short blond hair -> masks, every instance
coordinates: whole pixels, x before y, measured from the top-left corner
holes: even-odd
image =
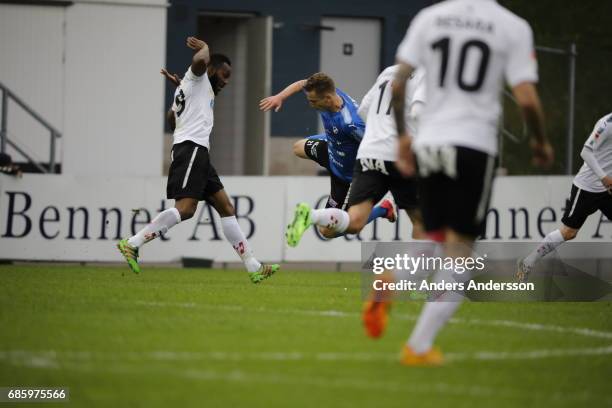
[[[304,90],[308,92],[313,91],[318,95],[334,92],[335,90],[335,84],[332,78],[321,72],[319,72],[312,75],[308,78],[304,87]]]

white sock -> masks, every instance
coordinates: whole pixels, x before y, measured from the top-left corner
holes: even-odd
[[[256,272],[261,267],[261,263],[255,258],[246,238],[237,221],[236,216],[232,216],[228,217],[222,217],[221,220],[222,229],[225,236],[242,260],[248,272]]]
[[[455,312],[462,302],[455,301],[438,301],[432,302],[427,302],[424,306],[419,317],[407,344],[409,345],[416,354],[421,354],[426,352],[432,348],[434,340],[440,330]]]
[[[350,219],[347,212],[336,208],[327,208],[325,209],[315,209],[311,211],[311,217],[313,224],[332,229],[338,233],[342,233],[345,232],[349,225]]]
[[[535,250],[528,255],[524,260],[524,263],[528,266],[532,267],[541,259],[560,245],[565,241],[559,229],[558,229],[548,234]]]
[[[435,339],[438,333],[445,325],[461,304],[463,297],[462,293],[451,291],[447,291],[435,300],[425,304],[409,339],[407,343],[416,354],[421,354],[426,352],[432,348]],[[458,281],[465,276],[456,276],[455,272],[451,269],[444,269],[436,273],[432,280],[436,282],[443,281]]]
[[[176,208],[169,208],[160,213],[147,225],[135,235],[128,239],[128,243],[133,246],[139,248],[144,244],[158,237],[177,224],[181,222],[180,214]]]

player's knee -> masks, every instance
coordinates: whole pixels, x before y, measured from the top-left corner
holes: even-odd
[[[305,157],[304,147],[305,143],[304,140],[300,140],[300,141],[295,142],[293,146],[293,154],[298,157],[303,158]]]
[[[566,226],[562,226],[560,229],[561,235],[562,235],[564,240],[567,241],[572,240],[577,236],[578,230]]]
[[[193,217],[195,213],[197,208],[197,203],[196,205],[186,204],[188,205],[177,206],[177,209],[180,215],[182,221],[187,220]]]

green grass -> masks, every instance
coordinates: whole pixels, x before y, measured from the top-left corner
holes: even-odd
[[[609,383],[612,373],[612,308],[610,303],[473,303],[463,305],[453,322],[441,332],[438,343],[451,361],[443,368],[407,368],[397,364],[398,351],[409,334],[421,306],[416,303],[396,303],[386,337],[374,342],[364,336],[360,321],[360,276],[355,273],[282,272],[260,285],[252,285],[243,271],[162,269],[146,268],[140,277],[127,272],[127,268],[90,267],[4,266],[0,268],[0,386],[69,386],[72,406],[103,407],[438,407],[505,407],[610,406],[612,395]],[[593,329],[584,333],[576,328]]]

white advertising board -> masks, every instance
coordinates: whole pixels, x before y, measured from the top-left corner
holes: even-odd
[[[0,259],[78,261],[120,261],[114,245],[117,239],[131,235],[164,208],[172,205],[172,200],[165,200],[165,178],[129,178],[77,177],[66,175],[27,175],[19,179],[0,174]],[[223,182],[235,205],[238,219],[259,259],[263,261],[314,261],[354,262],[360,259],[360,241],[405,241],[410,239],[411,227],[407,216],[403,212],[395,225],[381,219],[369,225],[358,236],[348,236],[325,242],[313,229],[306,232],[298,248],[286,248],[283,230],[291,218],[294,205],[302,201],[315,205],[324,206],[330,180],[324,177],[224,177]],[[485,239],[494,242],[538,241],[559,225],[571,186],[571,177],[556,176],[552,177],[498,177],[495,182]],[[218,214],[202,202],[195,217],[173,228],[164,238],[146,245],[141,252],[143,262],[170,262],[185,257],[207,258],[223,262],[238,261],[232,247],[224,240]],[[612,224],[599,211],[589,218],[580,232],[577,242],[612,242]],[[448,197],[448,205],[452,206],[460,197]]]

